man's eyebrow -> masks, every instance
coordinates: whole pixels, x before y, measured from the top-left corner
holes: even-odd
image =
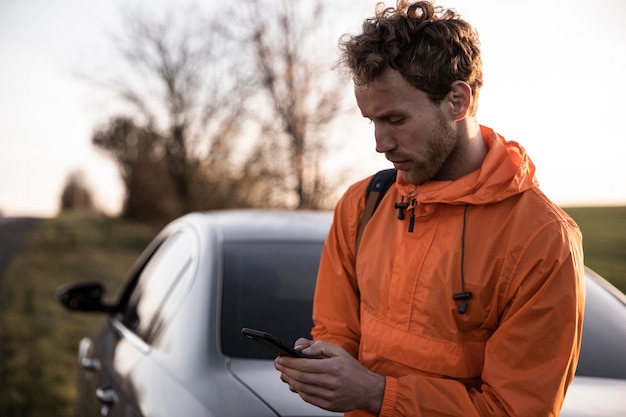
[[[367,115],[363,113],[362,114],[363,117],[370,119],[378,119],[380,120],[387,119],[395,117],[402,117],[402,115],[400,111],[396,110],[389,110],[376,115]]]

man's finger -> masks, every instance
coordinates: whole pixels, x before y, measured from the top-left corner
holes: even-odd
[[[340,355],[342,353],[343,349],[335,345],[330,344],[323,341],[316,341],[310,346],[302,350],[302,353],[309,356],[320,358],[329,358]]]

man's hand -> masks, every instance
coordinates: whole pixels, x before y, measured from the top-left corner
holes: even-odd
[[[275,368],[281,372],[281,380],[289,385],[291,391],[298,393],[301,397],[305,401],[327,410],[341,412],[357,409],[365,409],[376,414],[380,412],[385,386],[385,378],[368,370],[342,348],[322,341],[313,342],[306,339],[298,339],[295,345],[302,353],[315,359],[304,359],[281,356],[275,360]]]

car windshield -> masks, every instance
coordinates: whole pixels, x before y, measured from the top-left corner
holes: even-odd
[[[624,357],[626,349],[626,305],[603,287],[601,279],[586,279],[586,285],[587,295],[580,357],[577,370],[577,375],[610,378],[626,378],[626,361]]]
[[[312,324],[312,301],[319,261],[323,242],[238,242],[224,244],[224,259],[221,326],[221,347],[224,354],[231,357],[248,358],[273,359],[276,355],[243,337],[240,332],[243,327],[249,327],[271,333],[291,347],[298,337],[309,337]]]

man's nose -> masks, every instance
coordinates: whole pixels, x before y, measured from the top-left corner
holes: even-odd
[[[375,125],[374,133],[376,142],[376,152],[381,153],[385,153],[395,148],[395,143],[390,133],[388,128],[381,123]]]

